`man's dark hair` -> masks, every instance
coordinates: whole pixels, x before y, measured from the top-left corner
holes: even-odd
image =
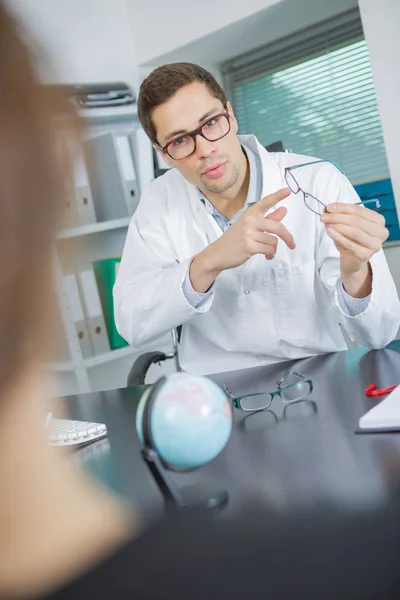
[[[212,74],[200,66],[192,63],[182,62],[184,63],[174,63],[161,66],[152,71],[148,77],[142,82],[139,93],[138,102],[138,115],[143,128],[152,142],[158,144],[155,129],[152,120],[152,113],[153,109],[162,104],[172,97],[177,91],[186,85],[195,82],[205,83],[211,95],[220,100],[225,108],[228,101],[224,91]]]

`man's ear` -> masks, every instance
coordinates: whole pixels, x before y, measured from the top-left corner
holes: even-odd
[[[231,128],[236,132],[234,133],[238,133],[239,126],[235,116],[233,112],[232,106],[231,106],[230,102],[227,102],[227,109],[229,113],[230,116]]]
[[[153,147],[156,151],[162,158],[165,163],[170,167],[172,168],[175,166],[175,162],[169,155],[165,153],[155,144],[153,144]]]

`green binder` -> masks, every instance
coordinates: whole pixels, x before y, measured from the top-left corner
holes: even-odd
[[[93,262],[93,267],[97,283],[106,325],[110,346],[113,350],[129,345],[121,336],[116,329],[114,317],[114,305],[112,292],[116,277],[119,264],[122,257],[115,257]]]

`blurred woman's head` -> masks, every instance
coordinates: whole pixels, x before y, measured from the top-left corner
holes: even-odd
[[[12,383],[17,381],[22,371],[31,363],[44,360],[49,349],[51,315],[53,311],[51,272],[52,255],[51,246],[64,195],[64,171],[60,163],[60,146],[56,123],[63,126],[66,133],[71,123],[68,108],[62,98],[58,98],[39,82],[26,35],[20,31],[0,1],[0,363],[0,394]]]
[[[36,597],[47,594],[84,571],[127,536],[130,530],[128,514],[66,457],[66,453],[48,445],[45,433],[45,414],[49,402],[47,386],[40,368],[53,349],[52,326],[55,309],[52,272],[54,232],[61,223],[59,210],[68,196],[69,169],[65,159],[76,145],[76,120],[65,99],[55,89],[41,85],[36,74],[38,69],[25,33],[20,31],[0,0],[0,470],[2,485],[0,500],[0,598]]]

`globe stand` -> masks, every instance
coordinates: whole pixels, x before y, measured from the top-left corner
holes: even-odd
[[[203,509],[222,510],[228,503],[229,496],[227,490],[219,488],[209,483],[182,487],[180,491],[183,501],[183,507],[190,507]]]
[[[209,484],[201,484],[183,487],[183,488],[178,487],[168,472],[164,467],[161,458],[155,449],[146,447],[142,449],[142,455],[149,469],[161,492],[168,508],[192,508],[219,509],[224,507],[228,502],[228,492]]]
[[[228,502],[228,491],[218,488],[209,483],[187,486],[182,488],[178,487],[168,471],[170,467],[166,465],[155,448],[151,431],[151,413],[156,395],[155,393],[164,381],[165,377],[161,377],[150,392],[144,407],[142,420],[142,428],[145,447],[141,450],[142,456],[162,494],[168,509],[175,508],[189,508],[222,509]]]

